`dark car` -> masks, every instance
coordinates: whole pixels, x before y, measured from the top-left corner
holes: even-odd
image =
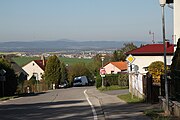
[[[65,80],[64,82],[59,84],[58,87],[59,88],[68,88],[69,86],[68,82]]]

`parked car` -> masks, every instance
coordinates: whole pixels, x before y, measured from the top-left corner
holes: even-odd
[[[65,80],[64,82],[59,84],[58,88],[65,88],[69,87],[69,85],[67,81]]]
[[[88,85],[88,80],[86,76],[78,76],[80,77],[75,77],[74,79],[73,86],[83,86]]]

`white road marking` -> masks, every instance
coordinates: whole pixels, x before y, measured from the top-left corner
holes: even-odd
[[[98,120],[96,111],[94,107],[89,99],[89,98],[86,92],[87,90],[87,88],[84,92],[84,94],[88,102],[91,107],[93,113],[94,119],[94,120]]]

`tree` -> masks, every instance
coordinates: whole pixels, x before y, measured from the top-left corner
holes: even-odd
[[[92,75],[87,67],[85,63],[81,62],[83,63],[77,63],[69,67],[68,72],[68,76],[70,83],[72,83],[74,78],[80,76],[87,76],[89,78],[93,77],[92,76]]]
[[[113,56],[112,61],[119,61],[119,57],[118,52],[116,49],[113,53]]]
[[[174,91],[173,92],[175,93],[173,93],[178,100],[180,100],[180,86],[179,88],[180,84],[180,79],[179,81],[180,75],[180,39],[179,37],[176,50],[174,56],[172,60],[171,69],[171,77],[174,83]]]
[[[45,69],[45,75],[44,73],[45,80],[48,84],[50,88],[50,85],[55,84],[57,85],[59,80],[61,80],[61,63],[57,56],[55,55],[51,56],[50,56],[47,61],[47,63]]]
[[[164,72],[164,63],[161,61],[157,61],[153,62],[149,65],[148,70],[148,72],[152,75],[153,79],[154,82],[159,83],[160,81],[160,77]]]
[[[64,83],[66,79],[67,80],[68,80],[68,76],[67,69],[64,63],[62,61],[61,63],[61,81],[60,79],[59,83]]]
[[[133,50],[137,48],[137,46],[136,46],[132,43],[124,43],[124,47],[119,50],[115,50],[113,54],[112,61],[125,61],[126,57],[125,53],[129,51]]]
[[[7,96],[14,95],[15,91],[16,93],[17,85],[18,85],[17,78],[14,71],[11,67],[11,64],[6,60],[2,58],[0,60],[0,70],[4,69],[6,71],[5,75],[6,81],[4,81],[4,95]],[[3,87],[1,83],[0,85],[0,91],[2,91],[2,87]],[[2,92],[0,92],[0,96],[2,96]]]

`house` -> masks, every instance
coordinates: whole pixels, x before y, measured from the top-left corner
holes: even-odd
[[[28,74],[28,78],[27,79],[29,80],[33,77],[37,78],[35,79],[37,80],[41,80],[42,79],[42,75],[44,74],[45,69],[46,61],[44,57],[42,57],[41,60],[34,60],[22,67],[24,71],[26,71]]]
[[[164,62],[164,45],[162,44],[149,44],[128,52],[127,51],[126,55],[132,55],[134,59],[135,60],[131,63],[128,63],[128,70],[130,74],[129,75],[129,92],[130,92],[142,98],[144,97],[143,88],[143,75],[146,75],[147,71],[148,72],[146,68],[153,62],[157,61],[161,61]],[[166,42],[167,55],[166,57],[167,61],[167,65],[171,65],[173,55],[174,51],[174,45],[169,43],[170,42]],[[136,66],[138,67],[138,71],[136,71],[134,70],[134,66]],[[131,68],[130,66],[132,66],[132,68]],[[130,70],[132,69],[132,71]]]
[[[110,62],[104,66],[104,68],[106,72],[106,74],[117,74],[123,72],[127,72],[127,67],[128,69],[127,64],[127,62],[119,61],[121,62]]]
[[[22,68],[23,67],[21,67],[15,62],[14,61],[13,59],[12,61],[12,57],[14,57],[14,55],[2,55],[1,58],[3,58],[7,60],[11,65],[11,67],[14,71],[16,75],[17,76],[19,81],[22,81],[27,80],[28,73],[25,72]]]

